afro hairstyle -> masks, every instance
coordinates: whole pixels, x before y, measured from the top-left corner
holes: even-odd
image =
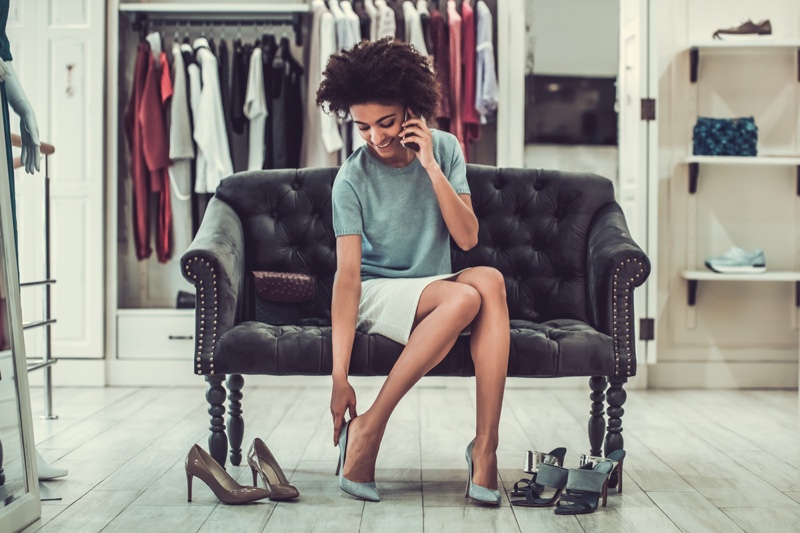
[[[316,105],[328,113],[341,118],[349,117],[350,106],[369,103],[377,103],[385,105],[398,103],[410,108],[418,116],[423,116],[429,124],[434,122],[439,96],[439,89],[433,69],[428,58],[422,55],[412,46],[389,37],[374,41],[363,40],[350,49],[331,56],[323,73],[323,79],[316,94]]]

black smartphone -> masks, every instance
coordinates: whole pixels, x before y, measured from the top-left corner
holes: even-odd
[[[405,147],[414,151],[417,152],[420,150],[420,146],[417,143],[409,141],[409,142],[402,143],[404,147]],[[403,122],[407,121],[408,119],[408,108],[405,108]]]

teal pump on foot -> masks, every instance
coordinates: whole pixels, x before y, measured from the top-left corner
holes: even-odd
[[[473,475],[473,471],[472,450],[475,442],[475,438],[467,447],[465,454],[468,466],[469,475],[465,493],[465,496],[479,502],[488,504],[499,505],[501,501],[501,496],[499,491],[490,489],[473,483],[472,479]]]
[[[339,462],[335,474],[339,476],[339,487],[345,492],[355,497],[368,501],[379,502],[380,498],[378,490],[374,481],[370,482],[356,482],[346,479],[343,474],[345,460],[347,447],[347,436],[348,428],[352,418],[344,426],[340,434],[338,443],[340,454]]]

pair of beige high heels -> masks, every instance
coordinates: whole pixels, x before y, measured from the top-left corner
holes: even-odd
[[[299,496],[299,490],[289,482],[267,445],[261,439],[256,438],[249,449],[247,460],[253,475],[253,486],[243,486],[237,483],[223,467],[198,445],[193,446],[186,457],[185,468],[187,479],[188,501],[191,502],[193,477],[198,477],[208,486],[221,502],[228,504],[240,504],[249,503],[266,498],[276,501],[290,500]],[[260,476],[264,484],[264,489],[257,486],[257,479]]]

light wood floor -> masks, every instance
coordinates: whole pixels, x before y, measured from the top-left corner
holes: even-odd
[[[246,418],[245,450],[256,435],[265,440],[301,494],[299,502],[278,504],[268,501],[247,506],[223,506],[200,480],[194,479],[194,503],[186,502],[185,455],[194,442],[206,447],[208,420],[203,388],[143,388],[55,389],[57,421],[34,420],[38,448],[48,461],[71,470],[67,479],[48,483],[64,500],[44,503],[42,519],[25,531],[92,532],[251,532],[270,531],[325,532],[500,532],[583,531],[592,532],[731,531],[800,532],[800,492],[797,391],[722,391],[630,392],[623,421],[626,450],[624,494],[610,493],[608,507],[580,517],[555,516],[551,508],[535,509],[510,506],[505,495],[500,509],[484,508],[468,503],[463,496],[467,473],[463,452],[474,431],[474,388],[416,388],[400,403],[387,431],[378,462],[377,481],[383,500],[376,504],[357,501],[339,490],[333,473],[338,456],[333,440],[327,388],[256,389],[245,386],[243,406]],[[507,390],[498,456],[502,484],[509,489],[520,476],[526,449],[548,450],[557,446],[568,446],[567,466],[577,466],[579,455],[588,451],[586,428],[590,404],[587,390]],[[360,410],[367,408],[377,391],[357,388]],[[227,467],[242,484],[251,482],[249,469]],[[32,391],[34,413],[41,411],[41,391]]]

